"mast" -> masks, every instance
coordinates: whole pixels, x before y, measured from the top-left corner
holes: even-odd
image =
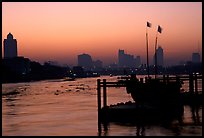
[[[149,63],[148,50],[148,37],[147,26],[146,28],[146,39],[147,53],[147,69],[148,79],[149,77]]]
[[[149,77],[149,62],[148,49],[148,27],[151,28],[151,23],[147,21],[146,30],[146,41],[147,55],[147,69],[148,79]]]
[[[155,80],[157,77],[157,43],[158,35],[158,31],[156,35],[155,46]]]
[[[156,35],[155,48],[155,80],[157,76],[157,50],[156,52],[157,48],[157,42],[158,36],[158,32],[161,33],[162,31],[162,29],[159,24],[158,27]]]

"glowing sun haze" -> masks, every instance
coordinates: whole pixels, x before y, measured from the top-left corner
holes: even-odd
[[[162,33],[158,35],[158,43],[164,50],[164,57],[165,65],[175,64],[182,60],[191,60],[191,56],[193,52],[197,52],[202,50],[202,3],[200,2],[143,2],[64,2],[2,2],[2,44],[8,33],[11,32],[17,41],[18,47],[18,55],[23,56],[42,63],[49,60],[56,61],[62,64],[77,65],[77,55],[84,53],[90,54],[94,60],[100,59],[106,64],[117,62],[118,49],[124,49],[126,53],[131,54],[135,56],[140,55],[143,63],[146,63],[146,39],[145,35],[146,31],[146,22],[148,21],[152,23],[152,28],[148,28],[149,38],[149,53],[150,59],[152,59],[154,48],[157,26],[160,25],[163,29]]]

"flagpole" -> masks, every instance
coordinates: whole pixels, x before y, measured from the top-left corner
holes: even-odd
[[[147,53],[147,67],[148,79],[149,77],[149,64],[148,51],[148,36],[147,25],[146,27],[146,39]]]
[[[156,35],[155,48],[155,80],[157,76],[157,51],[156,53],[157,47],[157,43],[158,35],[158,31]]]

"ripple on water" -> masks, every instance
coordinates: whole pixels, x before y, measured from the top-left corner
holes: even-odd
[[[2,136],[17,135],[53,135],[57,136],[62,135],[66,136],[69,135],[97,135],[97,110],[97,101],[96,82],[97,78],[86,78],[82,79],[78,79],[75,81],[70,82],[54,81],[44,81],[15,84],[6,84],[2,85]],[[191,112],[190,108],[185,108],[185,114],[184,119],[185,123],[191,123],[181,126],[177,126],[166,128],[159,126],[144,126],[144,134],[147,136],[159,135],[157,136],[192,135],[196,136],[198,135],[202,135],[202,126],[193,125],[191,124],[192,120]],[[101,135],[116,136],[114,135],[125,136],[133,136],[137,135],[137,126],[126,126],[122,124],[118,124],[110,123],[107,132],[103,130]],[[128,101],[132,101],[131,96],[127,94],[125,88],[107,88],[107,94],[108,96],[107,101],[108,105]],[[101,77],[101,80],[106,78],[110,81],[116,81],[116,77]],[[200,121],[202,122],[202,108],[199,108]],[[7,94],[4,93],[17,92],[17,93],[5,95]]]

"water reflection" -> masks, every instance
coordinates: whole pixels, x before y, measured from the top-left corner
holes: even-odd
[[[135,128],[135,135],[138,136],[147,136],[149,135],[154,136],[158,135],[158,131],[164,129],[164,133],[159,135],[169,135],[168,133],[174,136],[196,135],[200,135],[197,127],[195,126],[202,126],[202,121],[200,120],[202,117],[200,115],[202,108],[202,106],[189,105],[185,105],[185,113],[190,112],[191,114],[191,116],[186,115],[184,114],[180,116],[177,120],[172,121],[172,122],[164,120],[162,122],[160,119],[160,123],[156,124],[149,123],[149,124],[143,120],[141,120],[135,124],[135,123],[114,122],[108,121],[110,122],[104,121],[105,122],[100,122],[101,125],[99,126],[102,127],[98,129],[98,136],[109,136],[110,133],[109,132],[113,131],[112,128],[116,126],[114,125],[123,126]],[[152,132],[152,129],[150,128],[158,128],[158,129],[156,133]],[[191,128],[190,132],[188,129],[189,128],[190,129]],[[166,132],[165,131],[169,131],[168,132],[169,133]]]
[[[200,121],[199,110],[200,106],[198,105],[192,105],[190,106],[191,108],[192,119],[194,123],[194,125],[196,125],[202,123]]]
[[[167,136],[176,135],[202,135],[202,106],[198,108],[192,108],[189,106],[185,106],[184,111],[184,116],[182,117],[183,123],[181,125],[177,122],[173,122],[172,126],[168,126],[145,124],[135,125],[112,122],[108,122],[105,124],[101,124],[101,131],[97,131],[97,103],[96,82],[97,78],[88,78],[84,79],[81,79],[74,81],[63,82],[59,80],[53,81],[43,81],[26,83],[10,84],[2,84],[2,136],[14,136],[19,135],[24,136],[28,135],[39,136],[49,135],[62,136],[79,136],[77,135],[94,136],[98,135],[107,136],[133,136],[137,135],[144,136],[163,135]],[[126,90],[122,88],[110,88],[107,93],[108,97],[107,105],[129,101],[133,98],[126,94]],[[110,80],[107,76],[103,78],[112,81],[116,81],[117,78],[111,77]],[[79,90],[79,92],[75,91]]]
[[[9,109],[7,111],[6,109],[5,115],[6,113],[5,120],[3,118],[2,122],[2,125],[5,126],[5,124],[11,120],[11,118],[16,117],[14,116],[18,115],[18,107],[16,105],[16,101],[20,100],[17,97],[17,93],[15,94],[12,93],[11,95],[9,94],[3,96],[5,97],[1,98],[5,101],[6,107],[7,108]],[[8,124],[8,128],[11,129],[9,130],[14,132],[19,130],[18,127],[19,129],[19,124],[10,124],[9,126]],[[4,127],[2,130],[5,129]]]
[[[136,136],[145,136],[145,129],[144,125],[137,125],[136,128]]]

